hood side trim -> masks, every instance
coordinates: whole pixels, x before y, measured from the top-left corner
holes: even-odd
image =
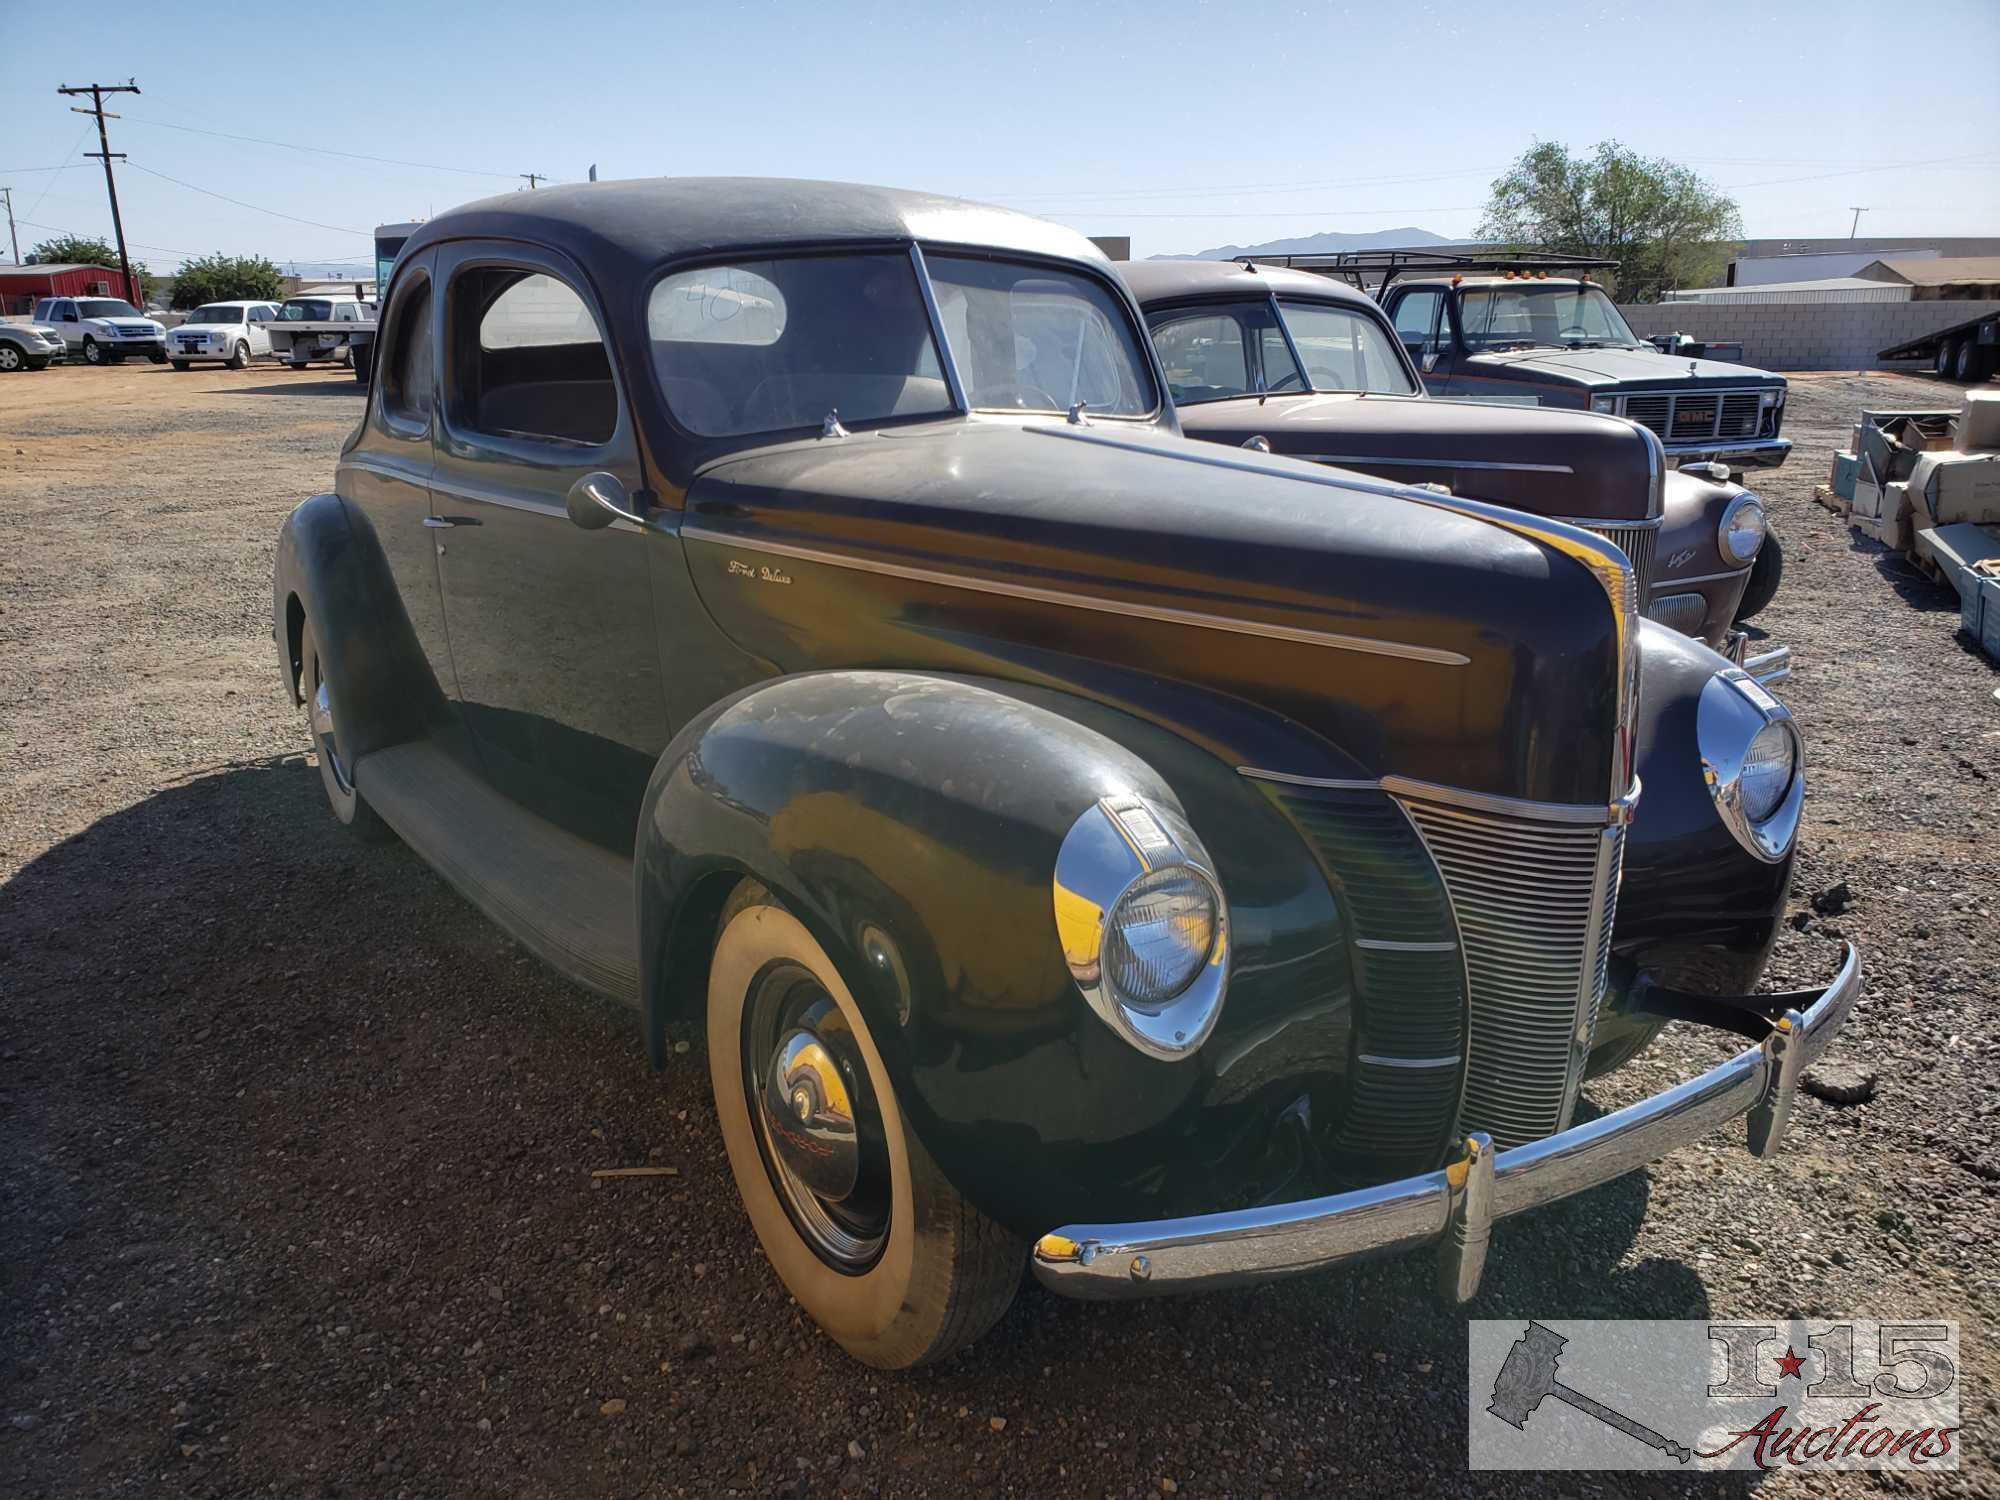
[[[1232,618],[1195,611],[1136,603],[1031,585],[970,576],[727,533],[701,526],[682,524],[680,537],[901,579],[1050,604],[1250,636],[1456,667],[1470,665],[1469,656],[1446,649]]]

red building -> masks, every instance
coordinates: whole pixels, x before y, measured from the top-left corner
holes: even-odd
[[[36,300],[52,296],[97,296],[120,297],[143,309],[136,276],[129,288],[118,269],[72,263],[18,265],[0,265],[0,313],[13,314],[32,313]]]

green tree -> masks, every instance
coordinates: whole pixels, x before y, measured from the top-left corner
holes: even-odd
[[[34,259],[43,263],[71,263],[104,267],[116,271],[119,264],[116,248],[102,239],[66,234],[36,244],[31,251]],[[150,297],[156,282],[143,261],[133,260],[130,264],[134,276],[140,284],[140,299],[142,304]]]
[[[33,258],[44,263],[70,263],[102,266],[115,269],[118,265],[116,249],[104,240],[76,235],[59,235],[33,246]]]
[[[1664,290],[1712,283],[1742,228],[1736,203],[1691,169],[1661,158],[1644,157],[1614,141],[1601,142],[1589,156],[1577,155],[1559,143],[1538,141],[1494,181],[1479,233],[1486,240],[1620,261],[1614,282],[1620,301],[1657,301]]]
[[[170,301],[176,310],[192,309],[208,302],[228,300],[278,300],[282,293],[282,275],[277,265],[263,257],[229,257],[218,253],[185,262],[176,274]]]

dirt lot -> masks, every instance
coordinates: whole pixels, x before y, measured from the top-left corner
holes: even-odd
[[[360,400],[344,372],[195,371],[141,365],[0,378],[0,1211],[0,1494],[37,1495],[1160,1494],[1324,1494],[1364,1481],[1393,1492],[1464,1491],[1466,1314],[1436,1304],[1421,1257],[1236,1295],[1125,1307],[1068,1304],[1028,1287],[992,1336],[950,1365],[904,1378],[864,1371],[802,1321],[760,1257],[720,1152],[699,1038],[664,1076],[648,1071],[629,1018],[571,989],[514,947],[405,850],[352,844],[328,817],[268,640],[272,542],[286,508],[325,484]],[[1804,852],[1774,984],[1823,981],[1844,933],[1867,951],[1869,991],[1838,1052],[1880,1071],[1876,1101],[1843,1109],[1802,1097],[1787,1155],[1760,1169],[1729,1134],[1592,1195],[1500,1227],[1476,1316],[1735,1317],[1850,1311],[1963,1319],[1968,1466],[1937,1490],[1993,1493],[2000,1260],[1993,1252],[2000,1097],[1991,815],[2000,778],[2000,673],[1955,635],[1955,602],[1807,499],[1858,407],[1953,403],[1953,389],[1899,377],[1804,376],[1793,383],[1794,462],[1765,485],[1789,551],[1785,590],[1760,623],[1798,655],[1786,696],[1806,731],[1812,789]],[[1725,1049],[1679,1031],[1592,1098],[1609,1106],[1706,1065]],[[592,1167],[670,1163],[681,1175],[592,1185]],[[1767,1481],[1774,1495],[1828,1485],[1793,1473]]]

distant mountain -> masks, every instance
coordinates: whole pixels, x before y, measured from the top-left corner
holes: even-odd
[[[1197,259],[1226,260],[1246,255],[1318,254],[1385,248],[1423,248],[1470,244],[1476,241],[1451,239],[1413,226],[1363,233],[1328,232],[1249,245],[1229,245],[1196,252]],[[1154,256],[1154,259],[1183,257]]]

